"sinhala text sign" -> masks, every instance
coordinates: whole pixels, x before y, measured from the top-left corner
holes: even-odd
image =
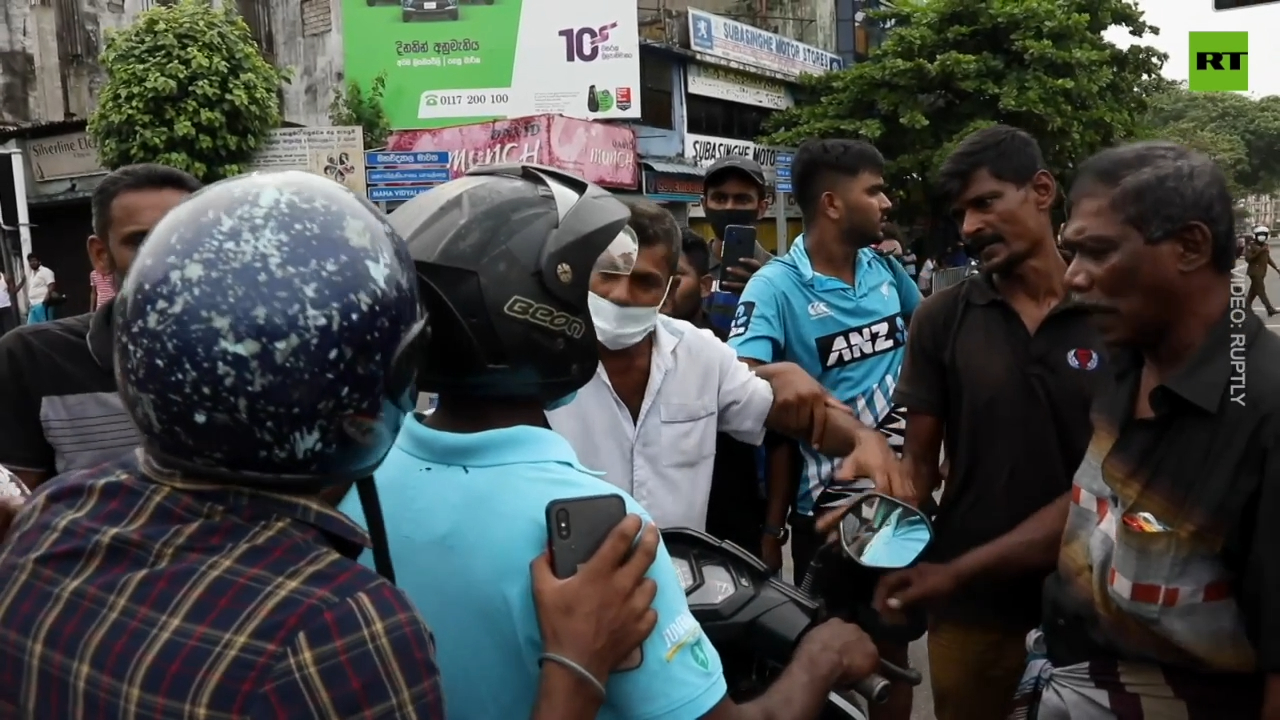
[[[346,76],[366,88],[379,73],[387,74],[384,106],[394,129],[445,127],[498,118],[553,114],[590,119],[639,118],[639,44],[635,3],[624,0],[482,0],[463,3],[452,0],[343,0]]]

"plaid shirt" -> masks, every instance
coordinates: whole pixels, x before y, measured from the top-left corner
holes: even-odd
[[[20,515],[0,553],[0,717],[33,719],[196,720],[444,718],[432,637],[411,603],[395,587],[355,561],[368,537],[344,516],[318,501],[175,479],[148,467],[144,478],[138,459],[129,455],[117,463],[62,477],[42,487]]]

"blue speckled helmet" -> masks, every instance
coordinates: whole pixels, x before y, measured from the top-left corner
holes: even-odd
[[[115,304],[115,366],[121,397],[143,437],[143,448],[163,467],[224,482],[306,492],[367,478],[387,454],[412,403],[415,357],[428,335],[408,248],[372,205],[329,179],[299,171],[241,176],[210,185],[170,212],[154,229],[136,257]]]

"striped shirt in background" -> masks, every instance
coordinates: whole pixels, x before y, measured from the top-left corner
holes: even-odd
[[[13,526],[0,562],[0,678],[0,717],[136,720],[284,720],[303,717],[321,720],[443,720],[444,712],[432,636],[403,593],[355,560],[369,543],[367,535],[343,515],[320,501],[173,478],[151,466],[140,452],[109,465],[54,479],[35,496]]]
[[[90,274],[90,284],[96,296],[96,303],[95,307],[99,307],[112,299],[116,295],[116,290],[112,276],[93,270]]]
[[[10,469],[33,472],[47,477],[91,467],[114,459],[138,446],[138,434],[119,397],[112,365],[112,302],[91,313],[18,328],[0,338],[0,450],[0,464]]]

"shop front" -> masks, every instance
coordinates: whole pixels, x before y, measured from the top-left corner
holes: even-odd
[[[0,131],[0,146],[7,145],[19,151],[23,162],[25,192],[29,226],[29,243],[17,232],[5,246],[9,267],[19,265],[26,270],[26,253],[33,252],[55,273],[59,289],[68,299],[58,312],[65,315],[87,312],[89,305],[89,274],[92,269],[86,249],[86,240],[92,232],[91,198],[93,191],[107,172],[98,162],[96,146],[84,130],[85,122],[77,119]],[[0,156],[0,172],[9,175],[9,156]],[[4,224],[13,227],[18,224],[6,206]],[[21,292],[18,299],[20,307],[25,303]],[[5,188],[13,188],[9,181]]]
[[[645,198],[661,205],[669,211],[682,226],[689,224],[689,206],[701,202],[703,176],[700,168],[678,163],[653,160],[643,160],[642,190]]]

